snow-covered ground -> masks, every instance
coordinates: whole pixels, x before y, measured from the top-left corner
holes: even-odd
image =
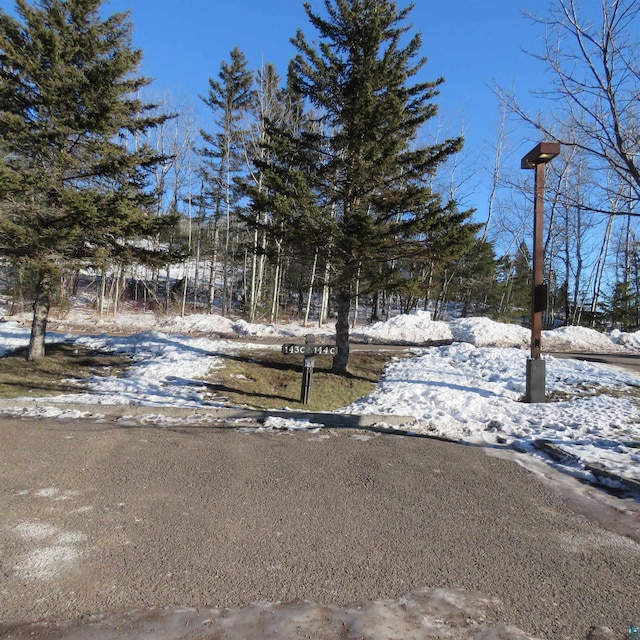
[[[596,462],[624,477],[640,480],[640,377],[614,367],[547,356],[547,392],[553,401],[542,404],[522,403],[530,331],[478,317],[435,323],[424,313],[403,316],[352,331],[355,341],[412,344],[410,357],[395,358],[372,394],[342,409],[342,413],[411,415],[412,419],[405,428],[415,432],[445,436],[465,441],[511,447],[540,456],[531,443],[543,437],[559,445],[579,461],[563,467],[566,472],[593,480],[583,464]],[[285,342],[302,340],[306,333],[318,334],[318,341],[334,339],[332,327],[313,328],[290,325],[258,325],[206,315],[161,319],[149,314],[123,314],[109,321],[78,313],[66,319],[66,327],[74,326],[70,333],[58,329],[47,339],[131,354],[133,363],[125,377],[92,378],[88,392],[56,397],[58,408],[4,409],[23,415],[46,415],[67,418],[79,415],[76,409],[63,410],[58,403],[94,404],[93,415],[100,414],[100,405],[148,405],[150,415],[161,406],[205,407],[204,390],[198,379],[213,368],[224,366],[220,355],[255,346],[250,340],[267,338]],[[190,625],[195,637],[205,628],[223,629],[230,638],[258,639],[270,634],[294,638],[293,630],[327,637],[345,621],[371,638],[385,637],[422,638],[427,628],[442,638],[529,638],[517,629],[484,625],[483,608],[488,601],[480,594],[439,591],[410,593],[398,602],[370,602],[330,611],[324,606],[320,617],[317,605],[256,604],[234,611],[167,610],[127,614],[128,628],[121,616],[94,619],[79,627],[64,627],[61,638],[101,637],[106,639],[143,638],[152,625],[158,637],[175,637],[174,631]],[[543,333],[544,351],[618,352],[640,356],[640,332],[603,334],[575,326]],[[28,342],[28,322],[0,321],[0,355]],[[275,418],[267,420],[264,429],[318,428],[305,420]],[[444,346],[423,346],[430,342],[450,342]],[[260,345],[279,349],[279,344]],[[116,330],[127,335],[109,335]]]
[[[428,313],[415,313],[353,330],[353,339],[368,342],[398,342],[419,345],[432,341],[453,341],[448,346],[412,347],[412,357],[394,359],[373,394],[342,409],[340,413],[401,415],[414,417],[408,428],[415,432],[445,436],[465,441],[498,444],[532,450],[531,442],[543,438],[551,441],[583,463],[598,463],[622,476],[640,481],[640,376],[606,365],[546,356],[546,391],[552,401],[542,404],[524,404],[525,371],[530,332],[524,327],[494,322],[486,318],[468,318],[445,322],[432,322]],[[251,324],[214,315],[200,315],[159,319],[151,314],[121,314],[115,323],[89,316],[77,316],[75,322],[87,329],[114,329],[135,331],[128,335],[51,333],[48,338],[132,355],[134,363],[125,377],[93,378],[88,392],[56,397],[57,402],[130,405],[195,407],[207,404],[203,398],[204,387],[197,380],[213,368],[224,366],[220,354],[251,347],[253,339],[301,340],[306,333],[317,333],[319,340],[334,340],[331,326],[311,328],[294,325]],[[567,327],[542,333],[544,351],[616,352],[640,355],[640,332],[605,334],[581,327]],[[0,353],[28,342],[28,329],[14,321],[0,322]],[[306,424],[299,421],[274,418],[267,422],[268,427],[292,428]],[[568,471],[591,477],[580,465],[572,464]]]

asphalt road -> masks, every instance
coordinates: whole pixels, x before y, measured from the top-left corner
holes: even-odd
[[[568,358],[616,366],[633,372],[640,375],[640,354],[634,353],[622,353],[618,352],[610,353],[560,352],[552,352],[550,355],[561,358]]]
[[[487,455],[483,449],[422,438],[365,434],[356,431],[324,430],[318,433],[240,432],[226,428],[121,426],[111,423],[1,420],[0,425],[0,620],[4,623],[62,619],[157,606],[215,607],[240,606],[255,601],[290,601],[298,599],[339,605],[357,601],[399,597],[413,589],[425,587],[458,587],[499,597],[505,606],[494,614],[533,635],[550,639],[584,638],[592,624],[613,627],[621,637],[630,623],[640,621],[640,543],[607,530],[569,508],[558,492],[513,461]],[[614,523],[613,509],[604,517]]]

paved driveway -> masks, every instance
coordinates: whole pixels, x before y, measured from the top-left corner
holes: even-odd
[[[640,354],[634,353],[596,353],[574,352],[552,352],[550,355],[561,358],[567,358],[581,360],[603,364],[607,364],[626,369],[640,375]]]
[[[371,434],[345,430],[287,433],[205,427],[161,427],[105,422],[20,421],[0,419],[0,622],[54,620],[156,606],[219,607],[301,599],[332,604],[397,597],[411,590],[426,587],[457,587],[498,597],[505,606],[494,614],[533,635],[549,638],[584,638],[590,625],[608,625],[622,636],[629,623],[640,620],[640,545],[571,510],[557,492],[515,462],[486,454],[483,449],[421,438]],[[637,511],[630,527],[639,534]]]

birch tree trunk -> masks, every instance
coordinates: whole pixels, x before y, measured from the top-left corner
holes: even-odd
[[[114,292],[113,303],[113,317],[117,316],[120,296],[121,286],[121,279],[123,276],[123,271],[122,267],[119,267],[116,272]]]
[[[257,283],[258,261],[258,245],[259,231],[257,227],[254,232],[253,241],[253,251],[251,263],[251,273],[249,287],[249,321],[254,322],[256,317],[257,301]]]
[[[315,278],[317,264],[318,254],[318,250],[316,250],[314,256],[307,299],[304,319],[303,326],[306,326],[308,322],[310,312],[310,308],[313,294],[313,289]]]
[[[106,291],[106,280],[107,278],[106,273],[106,269],[103,268],[101,271],[101,279],[99,292],[98,299],[98,312],[99,316],[102,316],[104,312]]]
[[[328,321],[330,293],[329,280],[330,265],[327,260],[325,267],[325,277],[323,282],[321,303],[318,322],[319,326],[323,326]]]
[[[359,300],[360,275],[360,268],[358,271],[355,282],[355,292],[353,309],[354,311],[352,324],[352,328],[356,327],[358,322]]]
[[[277,254],[274,279],[274,283],[272,300],[271,311],[271,322],[276,322],[278,315],[278,302],[280,293],[282,264],[281,242],[277,242]]]
[[[609,216],[605,232],[596,267],[596,273],[594,281],[593,296],[591,306],[591,322],[592,328],[595,324],[595,314],[597,310],[599,299],[601,292],[601,286],[604,272],[607,260],[614,221],[614,216]]]
[[[209,313],[213,313],[215,304],[216,272],[217,274],[218,246],[218,238],[219,236],[218,231],[217,216],[214,221],[213,244],[213,251],[210,268],[208,294],[208,307]]]
[[[500,174],[502,155],[504,148],[504,132],[507,114],[507,106],[503,104],[501,110],[501,117],[499,126],[498,139],[496,145],[496,150],[492,178],[492,185],[488,201],[488,212],[481,240],[486,241],[493,214],[497,192],[500,182]]]
[[[258,281],[257,279],[255,306],[254,314],[257,316],[258,309],[262,300],[264,285],[264,278],[266,263],[266,253],[263,251],[258,263]],[[263,234],[262,246],[266,252],[266,234]]]
[[[224,244],[223,267],[222,309],[222,315],[226,317],[229,310],[229,300],[230,296],[229,285],[229,257],[231,226],[231,182],[230,159],[230,141],[227,135],[226,160],[227,164],[225,188],[225,207],[226,217]]]

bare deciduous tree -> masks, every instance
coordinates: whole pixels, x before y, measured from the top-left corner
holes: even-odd
[[[546,65],[551,72],[549,87],[536,92],[537,97],[552,100],[553,108],[546,111],[544,116],[531,114],[508,92],[498,88],[498,93],[510,110],[538,129],[544,136],[581,149],[589,158],[594,167],[611,171],[640,199],[640,88],[640,69],[638,64],[640,49],[640,4],[635,0],[600,0],[599,16],[589,15],[576,0],[555,0],[547,17],[530,17],[534,23],[543,27],[545,47],[542,53],[532,54]],[[597,204],[592,203],[592,209],[598,210]],[[611,213],[601,207],[601,213]]]

